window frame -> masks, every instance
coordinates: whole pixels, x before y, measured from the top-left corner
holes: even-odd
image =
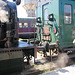
[[[48,8],[45,8],[44,11],[44,24],[47,25],[48,19],[48,10],[49,12]]]
[[[64,24],[72,24],[72,5],[70,4],[64,4]],[[65,23],[65,5],[70,5],[71,7],[71,14],[70,16],[71,18],[70,17],[71,23],[69,22],[70,23]]]

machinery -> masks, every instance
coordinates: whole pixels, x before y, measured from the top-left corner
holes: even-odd
[[[41,0],[41,4],[39,1],[38,3],[36,11],[37,15],[36,19],[37,18],[36,22],[37,20],[37,36],[38,42],[39,40],[41,44],[40,46],[42,45],[43,46],[47,49],[44,50],[49,51],[49,49],[53,51],[55,49],[62,52],[66,52],[67,50],[67,53],[74,51],[75,51],[75,44],[74,46],[73,42],[75,38],[75,19],[74,21],[75,17],[75,7],[74,3],[75,5],[75,0],[46,0],[48,1]]]
[[[19,41],[18,30],[18,22],[19,24],[17,16],[17,10],[16,5],[19,5],[21,1],[22,0],[12,0],[15,2],[10,2],[6,0],[0,0],[0,73],[1,75],[4,74],[2,75],[12,72],[18,72],[22,70],[23,68],[24,57],[28,58],[27,59],[27,61],[29,64],[30,56],[36,56],[34,55],[35,53],[35,46],[31,44],[26,43],[28,42]]]
[[[0,1],[0,47],[4,47],[2,48],[6,47],[10,47],[16,45],[18,45],[18,34],[17,23],[18,25],[17,13],[16,4],[11,2],[6,1],[8,2]]]

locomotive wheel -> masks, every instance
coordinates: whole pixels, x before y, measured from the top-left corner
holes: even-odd
[[[5,47],[11,47],[11,42],[7,41],[6,40]]]

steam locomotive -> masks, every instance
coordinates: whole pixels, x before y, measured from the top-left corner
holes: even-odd
[[[17,40],[19,39],[18,32],[18,22],[19,24],[18,20],[19,21],[17,17],[17,9],[16,5],[19,5],[21,2],[21,0],[12,0],[15,2],[10,2],[6,0],[0,0],[0,74],[2,75],[3,73],[3,75],[7,73],[16,72],[22,71],[23,67],[24,57],[27,57],[24,59],[27,59],[27,62],[28,64],[31,57],[32,56],[36,57],[35,56],[35,47],[33,44],[29,44],[26,42]]]
[[[18,24],[17,13],[16,4],[11,2],[9,2],[5,0],[1,1],[0,2],[0,47],[4,47],[2,48],[7,47],[12,47],[10,46],[18,45],[18,30],[17,27],[18,29],[17,24]]]

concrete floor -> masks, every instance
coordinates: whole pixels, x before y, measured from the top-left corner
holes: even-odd
[[[33,57],[31,61],[30,59],[30,63],[28,66],[27,63],[24,62],[24,68],[22,72],[14,74],[10,74],[13,75],[35,75],[36,74],[37,75],[41,73],[39,72],[43,73],[43,71],[49,72],[55,70],[62,68],[66,66],[68,65],[66,64],[70,61],[67,60],[69,60],[66,54],[62,54],[57,58],[53,58],[53,61],[51,62],[49,55],[50,54],[46,54],[49,56],[46,57],[45,58],[42,52],[38,52],[37,54],[37,58],[35,60],[35,65],[33,61],[34,59]],[[70,59],[71,64],[74,64],[75,62],[72,62]],[[63,57],[66,56],[66,58]],[[63,63],[61,63],[62,61]],[[59,57],[60,57],[60,58],[59,59]],[[66,63],[64,63],[64,62],[65,62]],[[62,66],[61,67],[61,65],[62,65]]]

